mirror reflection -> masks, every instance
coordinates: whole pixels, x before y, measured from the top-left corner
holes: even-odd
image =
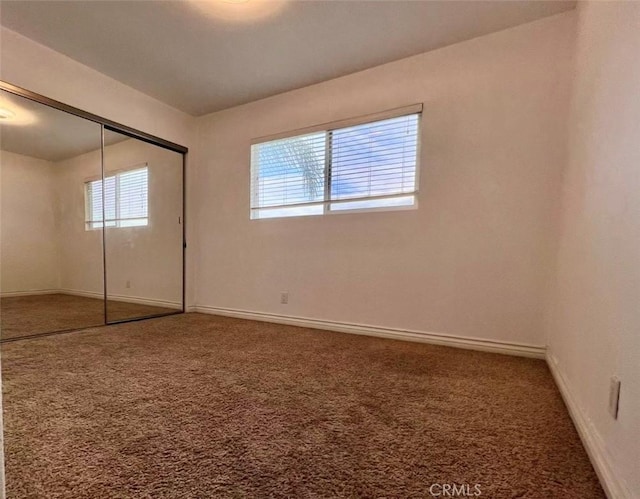
[[[84,206],[83,179],[101,176],[101,125],[3,91],[0,97],[0,108],[5,118],[0,119],[0,284],[0,338],[6,339],[104,324],[102,234],[85,232],[83,224]]]
[[[109,130],[94,122],[3,91],[0,100],[0,340],[7,341],[38,335],[179,312],[183,311],[183,154]]]
[[[105,129],[105,141],[104,160],[105,257],[107,284],[107,321],[111,323],[120,321],[167,314],[182,310],[183,193],[182,186],[182,154]],[[97,208],[101,200],[97,195],[90,198]],[[102,228],[102,218],[94,222]],[[86,188],[92,190],[91,183]],[[100,218],[100,208],[96,214]]]

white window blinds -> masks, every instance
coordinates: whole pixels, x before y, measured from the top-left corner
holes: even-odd
[[[148,167],[125,171],[104,178],[104,183],[100,180],[85,183],[86,205],[86,216],[85,221],[87,230],[103,227],[103,184],[104,186],[104,215],[106,219],[105,227],[123,227],[144,226],[148,225]]]
[[[417,154],[420,112],[342,128],[329,129],[292,137],[254,144],[252,148],[251,218],[261,218],[321,214],[333,211],[372,209],[414,205],[417,191]]]

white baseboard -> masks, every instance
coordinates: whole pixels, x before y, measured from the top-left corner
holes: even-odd
[[[545,347],[483,339],[393,328],[381,327],[367,325],[346,323],[307,318],[223,308],[195,305],[189,311],[267,322],[333,331],[425,343],[490,352],[545,359]]]
[[[131,296],[109,294],[108,299],[111,301],[115,301],[133,303],[137,304],[169,308],[180,310],[181,308],[181,303],[163,300],[146,298]],[[99,299],[103,298],[103,292],[95,292],[71,289],[61,289],[57,292],[64,294],[75,296],[79,296]]]
[[[183,308],[181,302],[176,302],[164,300],[157,299],[153,299],[131,296],[119,295],[115,295],[111,294],[108,296],[108,300],[140,304],[173,309],[180,310]]]
[[[557,360],[551,353],[547,352],[547,363],[561,394],[580,437],[603,488],[608,498],[613,499],[632,499],[632,493],[623,481],[617,477],[612,466],[612,459],[599,434],[571,392],[569,385],[558,364]]]
[[[38,290],[15,291],[9,292],[4,292],[0,293],[0,298],[9,297],[32,296],[40,295],[57,294],[61,291],[57,289],[40,289]]]
[[[103,293],[99,292],[94,292],[81,290],[67,289],[60,289],[58,292],[61,294],[91,298],[98,299],[103,299]]]

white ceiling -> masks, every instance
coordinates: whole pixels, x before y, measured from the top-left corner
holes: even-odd
[[[201,115],[340,76],[575,8],[575,1],[361,1],[357,0],[327,1],[280,0],[279,10],[269,17],[253,20],[252,11],[267,6],[263,0],[252,0],[235,4],[223,0],[193,1],[114,1],[108,0],[22,1],[2,0],[1,24],[160,100],[194,115]],[[202,8],[213,7],[223,16],[205,15]]]

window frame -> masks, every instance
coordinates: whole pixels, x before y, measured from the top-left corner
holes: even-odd
[[[414,210],[418,208],[418,200],[419,188],[423,103],[418,103],[358,117],[331,122],[267,136],[259,137],[251,140],[250,146],[250,197],[249,210],[250,220],[263,220],[339,214],[351,214],[386,211]],[[334,131],[346,128],[369,124],[410,115],[415,115],[417,119],[415,171],[415,187],[412,192],[404,194],[395,194],[331,200],[332,177],[332,136]],[[259,190],[254,188],[254,168],[255,150],[254,146],[265,143],[308,135],[320,132],[325,132],[324,189],[323,201],[299,203],[259,207]],[[332,209],[332,205],[368,201],[380,199],[398,199],[404,197],[413,197],[411,204],[368,207],[338,210]],[[306,206],[322,206],[322,211],[318,213],[283,215],[268,217],[257,216],[260,211],[293,208]]]
[[[109,176],[85,179],[84,184],[85,208],[85,231],[90,231],[106,229],[126,228],[131,229],[142,229],[150,227],[149,190],[149,170],[148,163],[142,163],[131,167],[125,168],[109,172]],[[143,217],[129,218],[123,219],[119,217],[121,200],[119,195],[120,187],[120,177],[124,174],[139,171],[146,170],[147,176],[147,216]],[[105,182],[111,178],[115,179],[114,193],[115,211],[115,218],[111,219],[105,220]],[[92,185],[97,182],[101,182],[103,191],[102,194],[102,214],[100,220],[92,220],[91,215],[93,212],[92,197],[91,193]],[[142,220],[146,220],[146,223],[138,225],[121,225],[122,221],[133,220]]]

